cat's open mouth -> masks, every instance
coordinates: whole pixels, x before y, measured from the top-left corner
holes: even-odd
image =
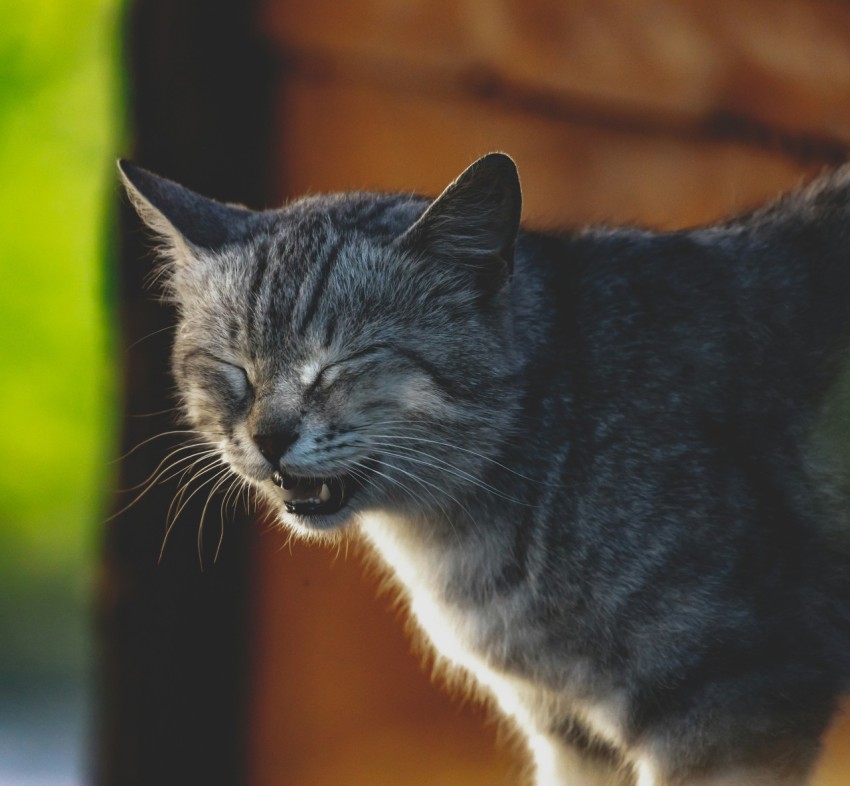
[[[284,506],[289,513],[305,516],[330,515],[338,512],[346,506],[356,490],[358,485],[352,476],[318,477],[293,476],[285,472],[274,471],[271,479],[282,491]]]

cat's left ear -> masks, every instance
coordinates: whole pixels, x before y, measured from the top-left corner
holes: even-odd
[[[225,204],[198,194],[173,181],[155,174],[126,160],[122,160],[117,163],[131,201],[144,222],[166,241],[178,263],[187,261],[205,251],[215,251],[245,236],[260,214],[243,207]]]
[[[473,269],[480,284],[493,291],[497,290],[511,274],[513,268],[514,248],[521,215],[521,190],[516,166],[510,157],[501,153],[491,153],[479,159],[465,170],[428,208],[415,224],[400,238],[400,242],[408,247]]]

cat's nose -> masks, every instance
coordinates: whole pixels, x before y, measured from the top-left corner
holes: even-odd
[[[274,467],[278,467],[280,461],[286,451],[299,437],[299,433],[293,429],[289,429],[270,433],[263,433],[253,434],[252,438],[262,454]]]

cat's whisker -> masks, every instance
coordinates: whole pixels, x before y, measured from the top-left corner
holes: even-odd
[[[454,502],[460,509],[464,511],[471,521],[475,520],[466,506],[442,488],[411,473],[396,465],[388,463],[376,458],[372,457],[372,461],[379,463],[383,466],[397,471],[401,473],[422,485],[434,489]],[[443,508],[448,521],[456,535],[458,534],[453,520]],[[435,503],[439,506],[440,504],[435,498]]]
[[[389,447],[396,451],[404,451],[404,453],[396,453],[390,454],[399,458],[432,468],[439,473],[447,473],[454,476],[505,500],[526,507],[534,507],[534,505],[518,498],[506,494],[493,486],[458,468],[446,460],[432,454],[402,445],[397,445],[391,442],[374,441],[373,444],[383,448]],[[409,453],[425,456],[428,460],[416,458]],[[384,454],[391,455],[384,450]]]
[[[158,433],[147,438],[136,444],[125,453],[109,462],[111,464],[115,464],[125,460],[137,452],[138,450],[156,440],[172,436],[183,435],[190,435],[199,440],[206,441],[205,437],[200,436],[196,429],[176,429]],[[208,436],[220,436],[212,433]]]
[[[107,518],[106,522],[112,521],[129,510],[137,504],[157,485],[168,481],[178,475],[183,476],[201,461],[212,456],[217,451],[211,451],[201,454],[194,454],[178,459],[166,466],[161,466],[175,453],[173,452],[163,459],[151,475],[142,482],[146,486],[128,503]],[[184,469],[172,472],[177,467],[185,461],[191,461],[195,459],[193,463]],[[143,484],[138,484],[124,491],[133,491]],[[193,445],[186,448],[199,447]],[[170,471],[173,474],[167,475]]]
[[[209,460],[214,461],[217,456],[217,451],[210,450],[202,453],[189,455],[176,460],[162,470],[152,483],[151,488],[157,484],[163,484],[177,478],[179,492],[179,486],[184,483],[184,478],[191,473],[194,472],[196,467],[203,462]],[[179,466],[184,463],[186,466]]]
[[[363,474],[361,480],[365,477],[368,480],[369,473],[374,473],[402,489],[408,495],[412,497],[416,496],[414,490],[400,481],[374,468],[356,461],[352,464],[363,469]],[[436,498],[427,489],[423,489],[434,499],[435,504],[439,507],[446,517],[449,524],[453,527],[451,520],[444,508]],[[377,461],[382,465],[394,469],[398,469],[391,465],[373,458],[372,461]],[[407,473],[403,473],[407,474],[414,480],[421,483],[418,478]]]
[[[145,341],[161,333],[174,330],[174,325],[168,325],[159,329],[152,331],[133,342],[124,348],[124,352],[127,353],[134,348]]]
[[[202,443],[190,443],[176,448],[167,454],[159,463],[156,467],[143,481],[118,491],[121,493],[127,493],[138,489],[150,483],[156,483],[169,480],[173,475],[165,478],[165,474],[173,470],[180,464],[186,461],[190,461],[197,456],[202,455],[211,455],[218,451],[211,448],[201,453],[194,453],[179,458],[169,464],[170,460],[180,453],[192,450],[198,450],[206,446]]]
[[[220,458],[212,463],[191,475],[188,479],[181,483],[179,487],[175,498],[179,497],[181,500],[186,493],[193,482],[221,467],[223,463]],[[181,477],[181,481],[187,474],[193,470],[194,465],[185,469],[180,473]],[[205,486],[208,481],[204,481]],[[180,514],[178,509],[177,515]]]
[[[361,482],[365,483],[374,484],[370,475],[373,474],[385,479],[387,481],[400,488],[407,494],[413,494],[413,492],[408,486],[378,470],[363,463],[356,460],[352,462],[352,466],[349,471],[353,475],[357,475]],[[359,472],[353,468],[359,468]]]
[[[230,471],[229,466],[225,466],[221,471],[203,482],[187,496],[189,485],[194,481],[218,468],[220,464],[213,464],[197,473],[179,488],[167,511],[166,518],[167,524],[159,556],[158,563],[161,563],[169,537],[181,513],[196,494],[211,483],[216,481],[222,473]]]
[[[230,507],[230,512],[232,516],[236,516],[240,500],[242,500],[246,511],[250,509],[250,501],[246,494],[242,493],[251,487],[245,479],[234,474],[229,477],[231,484],[227,491],[222,496],[222,500],[220,508],[220,529],[219,538],[214,557],[214,563],[217,563],[224,537],[225,521],[227,517],[228,504]]]
[[[451,443],[434,439],[412,435],[373,435],[377,438],[385,438],[411,440],[423,443],[437,445],[468,454],[494,465],[511,473],[524,480],[541,485],[552,485],[543,481],[523,475],[510,467],[491,458],[479,452]]]
[[[142,419],[158,417],[180,411],[180,407],[171,407],[153,412],[137,413],[128,413],[124,416],[128,419]]]
[[[238,493],[241,487],[241,479],[235,475],[231,475],[231,484],[227,490],[222,496],[219,512],[220,518],[222,521],[226,518],[229,503],[232,503],[234,499],[238,499],[239,494]],[[235,507],[232,510],[235,515]]]
[[[231,475],[230,479],[231,483],[228,489],[222,496],[219,512],[219,536],[213,560],[214,564],[217,564],[224,538],[225,532],[225,520],[227,516],[227,506],[229,502],[231,503],[239,498],[238,492],[240,489],[240,479],[235,476]],[[234,506],[233,510],[234,516],[236,511]]]
[[[483,453],[449,442],[433,439],[433,424],[423,421],[404,419],[380,421],[349,428],[350,432],[361,433],[365,432],[368,436],[376,438],[412,440],[444,447],[475,456],[483,461],[498,467],[522,479],[539,485],[550,486],[551,484],[523,474]],[[374,433],[374,429],[387,425],[402,425],[404,429],[385,434]],[[421,436],[417,431],[423,431],[430,436]]]
[[[204,571],[203,548],[203,529],[207,510],[211,500],[221,486],[229,480],[230,467],[225,467],[223,471],[215,476],[218,480],[209,491],[201,512],[198,528],[197,543],[197,548],[200,567],[202,572]],[[216,553],[217,556],[223,537],[224,531],[223,520],[221,520],[221,532]],[[214,557],[214,564],[216,560]]]
[[[251,484],[246,481],[243,486],[246,509],[253,512],[256,512],[259,506],[257,498],[258,494],[258,490]]]
[[[175,462],[163,471],[172,473],[164,476],[158,481],[163,483],[171,480],[179,476],[181,482],[184,477],[195,469],[198,464],[206,460],[215,460],[219,458],[219,452],[215,448],[202,453],[184,457]],[[186,466],[178,468],[183,462],[192,462]]]
[[[408,418],[404,419],[394,419],[379,421],[374,421],[358,426],[350,426],[347,430],[351,432],[367,431],[371,429],[388,425],[403,425],[407,427],[412,427],[421,426],[427,429],[429,424],[425,421],[417,420],[413,418]]]
[[[203,489],[220,478],[221,472],[203,482],[187,496],[187,492],[189,485],[197,477],[194,477],[184,485],[172,501],[166,519],[168,522],[161,547],[158,561],[161,562],[170,535],[180,515],[185,508],[194,496]],[[203,519],[201,519],[200,526],[202,527],[203,523]],[[173,513],[172,512],[176,504],[176,508]],[[200,568],[203,570],[203,563]]]
[[[245,480],[241,494],[244,494],[245,504],[246,509],[250,511],[256,511],[258,507],[257,498],[257,489],[251,484],[246,481]],[[254,497],[252,503],[251,496],[253,492]]]

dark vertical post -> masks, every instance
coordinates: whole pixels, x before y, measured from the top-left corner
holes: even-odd
[[[244,511],[221,517],[219,498],[208,506],[204,526],[203,569],[198,554],[197,534],[208,486],[189,500],[173,527],[161,561],[159,557],[170,506],[179,488],[178,476],[153,485],[143,497],[107,524],[99,612],[101,643],[100,702],[96,781],[104,786],[231,784],[243,783],[248,555],[248,518]],[[252,4],[243,0],[135,0],[129,7],[126,26],[130,149],[122,152],[140,164],[213,197],[262,207],[266,201],[272,92],[271,65],[253,25]],[[153,264],[150,241],[125,201],[120,216],[120,263],[118,290],[124,384],[123,452],[131,451],[120,465],[120,489],[142,486],[185,435],[157,436],[179,427],[168,369],[174,311],[146,286]],[[128,504],[136,492],[122,492],[116,496],[115,511]],[[222,526],[225,537],[217,561],[213,561]]]

